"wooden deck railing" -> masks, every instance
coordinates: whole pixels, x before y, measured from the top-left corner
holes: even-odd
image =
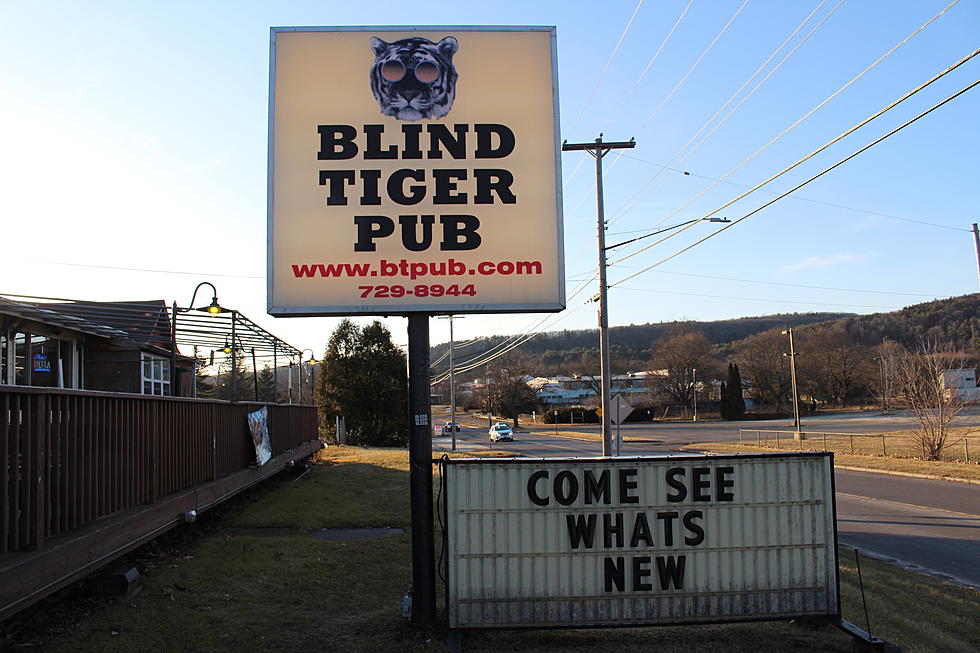
[[[245,416],[265,404],[21,387],[0,387],[0,553],[40,549],[46,538],[61,535],[100,518],[131,507],[154,502],[167,495],[209,481],[255,463],[255,453]],[[269,404],[269,428],[274,456],[317,438],[317,412],[314,406]]]

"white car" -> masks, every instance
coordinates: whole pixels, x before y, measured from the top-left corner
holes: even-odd
[[[489,437],[491,442],[506,441],[513,441],[513,431],[509,425],[503,422],[500,422],[493,424],[489,431]]]

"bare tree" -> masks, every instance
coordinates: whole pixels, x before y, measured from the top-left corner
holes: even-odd
[[[743,381],[753,397],[762,404],[772,403],[776,406],[777,411],[781,411],[787,403],[791,390],[790,366],[785,354],[788,350],[788,341],[777,328],[750,337],[738,343],[735,359],[743,373]]]
[[[800,384],[807,394],[842,405],[859,396],[865,396],[876,371],[871,350],[858,342],[844,330],[833,326],[822,326],[801,331],[798,339]]]
[[[888,410],[890,401],[894,405],[895,380],[898,376],[897,363],[904,349],[901,345],[894,341],[885,339],[875,349],[875,355],[873,359],[877,364],[878,379],[874,384],[883,412]]]
[[[691,332],[672,336],[658,341],[654,345],[654,352],[651,362],[652,368],[667,370],[667,375],[655,379],[652,384],[672,401],[681,404],[690,404],[693,398],[697,378],[704,380],[714,377],[720,365],[717,359],[713,356],[710,343],[702,333]]]
[[[526,356],[519,354],[512,354],[488,364],[485,370],[486,377],[482,395],[483,404],[489,412],[502,415],[513,420],[514,428],[519,427],[519,413],[530,411],[537,402],[536,392],[526,383],[531,360]]]
[[[913,350],[900,350],[895,361],[897,371],[896,388],[899,397],[907,403],[914,413],[919,425],[915,438],[923,458],[929,460],[938,460],[949,441],[954,419],[964,404],[955,389],[946,387],[947,371],[961,369],[965,361],[965,356],[953,350],[952,345],[940,345],[934,342],[922,342]]]

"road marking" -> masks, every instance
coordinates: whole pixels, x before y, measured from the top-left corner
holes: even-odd
[[[956,511],[943,508],[914,504],[898,501],[848,493],[838,491],[837,495],[848,497],[888,503],[914,508],[938,511],[958,515],[976,518],[980,519],[980,515]]]

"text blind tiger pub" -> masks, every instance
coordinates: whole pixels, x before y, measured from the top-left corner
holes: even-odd
[[[272,28],[271,54],[268,252],[269,313],[277,316],[310,315],[556,311],[564,309],[564,294],[554,28],[444,28]]]

